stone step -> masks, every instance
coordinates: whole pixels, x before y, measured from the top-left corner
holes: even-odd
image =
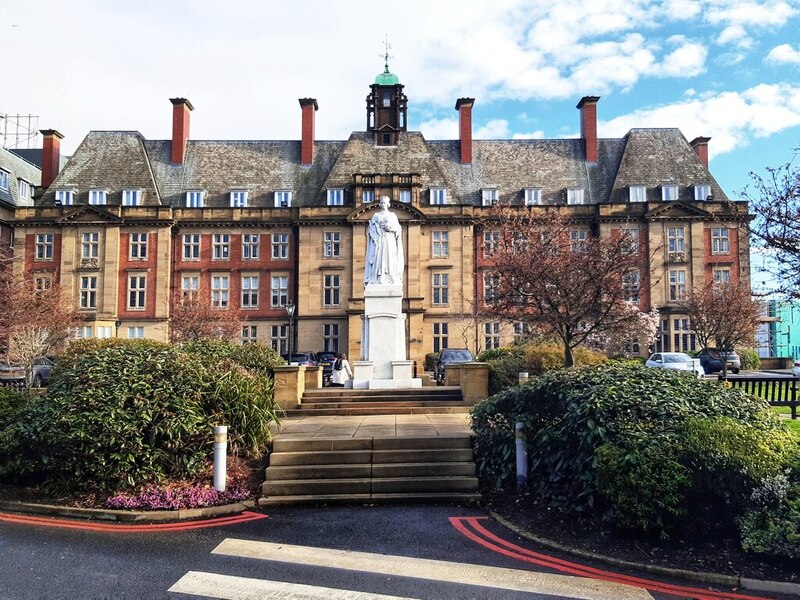
[[[459,396],[450,396],[438,398],[428,398],[421,396],[418,398],[404,397],[364,398],[350,398],[344,396],[331,398],[303,397],[300,407],[316,407],[320,408],[352,405],[360,407],[367,406],[416,406],[464,405],[463,399]]]
[[[415,437],[410,436],[392,437],[360,438],[287,438],[277,437],[273,443],[273,454],[285,452],[320,452],[338,450],[354,450],[425,449],[460,448],[471,448],[470,436],[455,436]]]
[[[406,478],[429,477],[453,477],[457,476],[472,477],[476,475],[476,468],[474,462],[446,462],[442,463],[396,463],[372,464],[372,478]]]
[[[312,389],[305,390],[304,395],[310,397],[334,397],[339,396],[362,397],[389,395],[397,397],[402,396],[413,396],[424,395],[430,397],[434,397],[441,395],[455,394],[460,395],[462,390],[457,386],[433,386],[425,388],[397,389],[390,390],[370,389],[324,388]]]
[[[372,458],[372,450],[351,450],[349,451],[323,452],[315,451],[309,451],[287,452],[275,453],[270,456],[270,466],[309,465],[336,464],[371,464]]]
[[[365,494],[430,493],[477,492],[478,484],[477,478],[473,476],[436,476],[432,477],[356,478],[328,479],[306,479],[266,481],[262,484],[262,492],[266,497],[318,494],[330,495]]]
[[[401,450],[397,449],[385,450],[373,450],[372,455],[372,462],[374,465],[392,463],[422,463],[445,462],[466,462],[473,461],[473,454],[471,448],[445,448],[441,449],[415,449]]]
[[[417,449],[358,450],[326,451],[298,451],[274,453],[270,456],[270,466],[329,465],[341,464],[352,465],[362,465],[396,463],[468,462],[473,460],[472,448],[421,448]]]
[[[340,504],[387,504],[410,503],[443,503],[461,505],[475,505],[481,502],[481,495],[477,493],[402,493],[380,494],[329,494],[261,497],[258,502],[260,506],[313,505]]]
[[[368,477],[360,478],[320,479],[265,481],[262,485],[262,494],[268,497],[277,496],[319,494],[372,494],[372,479]]]
[[[389,407],[363,408],[355,406],[344,408],[306,409],[302,408],[290,409],[284,412],[287,417],[318,416],[352,416],[414,414],[456,414],[469,413],[471,407],[466,405],[458,406],[403,407],[393,408]]]
[[[266,469],[266,481],[293,480],[330,479],[355,479],[372,477],[377,478],[420,477],[475,476],[475,465],[471,462],[446,462],[442,463],[405,463],[337,465],[299,465],[271,466]]]

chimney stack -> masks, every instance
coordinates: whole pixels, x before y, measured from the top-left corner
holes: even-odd
[[[313,164],[315,136],[315,113],[318,109],[318,105],[316,99],[310,98],[301,98],[299,101],[302,113],[301,140],[301,166],[309,166]]]
[[[600,98],[599,96],[585,96],[580,101],[576,107],[580,110],[581,132],[581,137],[584,141],[586,162],[595,164],[598,160],[597,116],[597,103]]]
[[[706,169],[708,169],[709,162],[708,149],[708,143],[711,138],[707,137],[697,137],[691,141],[690,144]]]
[[[171,163],[174,165],[182,165],[185,159],[187,142],[189,138],[190,112],[194,109],[192,105],[186,98],[171,98],[170,100],[173,105],[173,121],[172,134]]]
[[[52,129],[40,130],[43,138],[41,185],[45,189],[49,187],[56,178],[60,169],[60,141],[64,136],[59,132]]]
[[[472,108],[474,104],[474,98],[459,98],[455,105],[455,109],[459,111],[460,158],[462,164],[472,164]]]

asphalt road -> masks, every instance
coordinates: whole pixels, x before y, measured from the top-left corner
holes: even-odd
[[[671,589],[651,591],[613,581],[620,572],[598,564],[592,580],[570,557],[555,557],[516,536],[479,510],[450,506],[368,507],[276,508],[265,518],[239,524],[179,531],[100,531],[0,522],[0,596],[3,600],[118,598],[275,598],[308,600],[334,598],[353,600],[388,598],[448,599],[587,598],[608,599],[693,597]]]

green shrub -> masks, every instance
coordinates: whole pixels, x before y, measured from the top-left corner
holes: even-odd
[[[31,400],[31,396],[21,391],[8,387],[0,387],[0,431],[16,420],[17,413]]]
[[[790,486],[785,477],[778,483],[786,488],[777,492],[780,497],[777,502],[769,506],[761,506],[747,513],[739,523],[742,545],[745,550],[758,553],[793,558],[800,558],[800,483],[796,482]]]
[[[121,491],[168,479],[191,478],[201,471],[211,455],[214,424],[229,424],[230,451],[257,454],[269,438],[271,425],[276,419],[270,378],[244,370],[230,359],[209,360],[200,353],[186,352],[177,347],[146,340],[110,340],[73,343],[59,360],[53,372],[47,396],[36,399],[20,411],[17,420],[3,432],[0,447],[0,477],[20,479],[34,477],[56,487]]]
[[[209,340],[205,339],[182,343],[178,347],[183,351],[199,356],[205,361],[211,362],[228,359],[252,372],[272,376],[274,367],[286,364],[285,360],[270,346],[259,343],[240,344],[224,340]]]
[[[424,371],[435,371],[435,364],[438,357],[439,353],[429,353],[425,355],[425,360]]]
[[[737,352],[740,358],[741,366],[741,370],[760,370],[761,366],[761,362],[757,352],[755,350],[743,348],[744,349],[737,349]]]

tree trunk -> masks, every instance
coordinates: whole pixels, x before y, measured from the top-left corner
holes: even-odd
[[[568,368],[574,366],[574,359],[571,346],[567,343],[565,343],[564,348],[564,366]]]

